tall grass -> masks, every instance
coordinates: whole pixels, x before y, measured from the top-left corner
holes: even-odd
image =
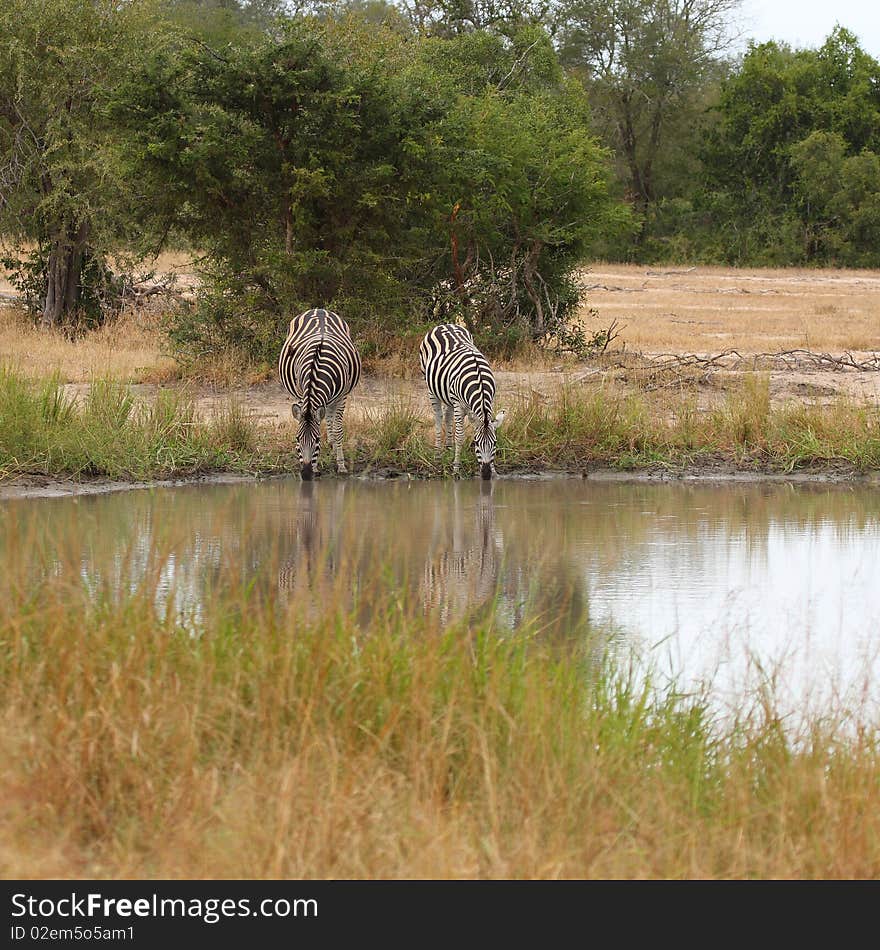
[[[194,626],[158,606],[161,551],[153,549],[151,578],[134,591],[86,590],[74,571],[47,575],[39,586],[15,567],[0,581],[0,810],[0,873],[5,876],[434,878],[671,877],[876,877],[880,869],[880,760],[875,722],[845,723],[842,711],[806,722],[798,732],[783,729],[771,696],[745,697],[741,713],[722,723],[713,716],[708,694],[684,697],[671,688],[657,689],[581,649],[548,644],[525,628],[515,637],[498,635],[490,619],[443,630],[385,590],[387,609],[363,624],[333,597],[309,620],[301,600],[282,605],[264,588],[242,583],[231,565]]]
[[[723,461],[743,469],[790,472],[796,469],[842,467],[863,471],[880,467],[880,407],[840,401],[830,406],[793,404],[771,409],[767,377],[746,376],[741,388],[728,394],[720,408],[700,413],[689,396],[651,402],[645,396],[603,387],[593,390],[563,389],[556,400],[533,398],[514,404],[499,434],[499,467],[528,467],[585,468],[597,465],[638,468],[660,465],[671,467]]]
[[[552,399],[533,397],[507,403],[507,418],[499,431],[497,464],[500,474],[550,469],[581,472],[603,466],[631,469],[726,465],[737,469],[788,473],[801,469],[862,472],[880,468],[880,407],[841,401],[827,407],[800,403],[771,408],[767,377],[751,376],[717,408],[701,412],[688,395],[660,401],[611,387],[564,388]],[[296,470],[294,426],[260,426],[232,403],[201,419],[185,389],[162,389],[154,403],[136,403],[126,385],[110,380],[95,380],[81,404],[68,397],[56,376],[38,383],[0,368],[0,479],[23,474],[62,475],[75,478],[104,477],[123,479],[192,475],[214,471],[270,473]],[[388,406],[346,424],[346,457],[355,472],[406,473],[420,477],[450,474],[452,451],[435,456],[433,425],[408,402],[392,400]],[[462,470],[467,476],[477,471],[469,435],[462,454]],[[335,472],[334,459],[325,438],[319,464],[324,472]]]
[[[603,466],[632,470],[659,467],[671,470],[722,464],[742,470],[788,473],[799,470],[866,472],[880,467],[880,407],[841,400],[829,406],[795,403],[772,409],[767,377],[746,376],[741,387],[730,393],[718,408],[702,412],[688,395],[656,400],[609,386],[594,388],[563,387],[554,398],[534,396],[506,403],[507,417],[499,430],[497,462],[499,473],[548,470],[584,471]],[[411,411],[395,406],[349,428],[354,436],[355,467],[390,466],[419,475],[449,474],[452,451],[448,450],[435,457],[432,424],[414,418]],[[462,470],[468,475],[477,471],[468,436],[462,454]]]
[[[192,401],[183,390],[161,390],[153,403],[137,404],[128,386],[112,380],[95,380],[80,403],[66,393],[57,376],[37,383],[0,367],[0,479],[22,474],[62,475],[75,478],[104,477],[119,479],[137,479],[178,475],[191,475],[213,471],[250,471],[257,465],[255,428],[238,407],[231,404],[206,421],[197,420]],[[272,463],[264,456],[259,465],[265,469]]]

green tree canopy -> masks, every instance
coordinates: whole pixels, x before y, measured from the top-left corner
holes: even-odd
[[[142,4],[121,5],[109,0],[7,0],[0,7],[0,229],[5,236],[38,244],[27,286],[47,326],[67,320],[84,303],[89,280],[100,276],[100,257],[125,228],[127,204],[120,175],[108,155],[107,145],[111,132],[102,107],[105,90],[127,63],[131,50],[141,48],[148,33],[140,18]]]
[[[629,197],[645,217],[650,207],[667,189],[657,183],[658,168],[668,153],[675,153],[675,143],[683,136],[690,140],[689,128],[694,122],[697,109],[704,104],[706,84],[718,75],[719,59],[731,44],[730,16],[741,0],[621,0],[602,4],[591,0],[565,0],[557,14],[562,62],[584,80],[605,141],[614,147]]]
[[[128,124],[131,166],[159,199],[156,208],[208,253],[216,290],[198,320],[178,329],[178,340],[197,349],[236,343],[267,357],[277,347],[278,333],[291,312],[320,304],[339,308],[355,325],[387,328],[418,325],[430,316],[430,300],[494,331],[542,335],[550,314],[561,314],[577,300],[570,277],[592,237],[615,222],[615,209],[604,178],[605,157],[592,135],[583,91],[564,80],[547,34],[532,27],[512,39],[482,32],[447,39],[412,36],[356,18],[341,20],[296,17],[273,32],[216,48],[177,36],[119,91],[118,111]]]
[[[880,152],[880,64],[861,49],[852,33],[839,26],[818,50],[793,50],[772,42],[750,47],[739,71],[724,84],[718,108],[719,121],[707,136],[702,151],[704,185],[702,203],[713,215],[720,234],[739,235],[728,243],[728,256],[734,260],[750,260],[774,243],[782,264],[814,260],[849,262],[880,261],[880,248],[873,239],[871,184],[859,185]]]

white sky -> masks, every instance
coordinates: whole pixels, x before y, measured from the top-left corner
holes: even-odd
[[[772,39],[785,42],[794,47],[819,47],[838,23],[857,35],[863,50],[880,60],[880,2],[874,0],[787,0],[743,0],[738,19],[744,35],[742,43],[743,49],[749,37],[760,43]]]

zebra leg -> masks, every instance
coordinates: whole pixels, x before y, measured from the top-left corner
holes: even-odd
[[[453,448],[453,436],[454,412],[453,407],[450,405],[446,407],[445,416],[446,440],[446,448]]]
[[[461,452],[464,439],[464,427],[465,411],[460,403],[455,403],[454,408],[455,434],[455,453],[453,467],[453,475],[459,476]]]
[[[344,436],[343,423],[343,417],[347,396],[343,396],[334,403],[328,406],[327,413],[327,430],[331,447],[335,452],[338,473],[347,473],[343,451],[343,440]]]
[[[442,446],[442,432],[443,408],[439,399],[432,394],[429,395],[430,400],[434,414],[435,428],[435,452],[439,456]]]

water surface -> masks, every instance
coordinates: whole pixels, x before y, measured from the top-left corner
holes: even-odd
[[[213,590],[241,579],[282,602],[295,603],[303,620],[345,597],[361,623],[368,624],[373,611],[394,606],[422,611],[442,624],[493,615],[502,634],[515,636],[527,621],[545,637],[590,638],[671,677],[685,690],[709,681],[716,696],[731,702],[760,676],[795,708],[836,695],[876,704],[880,688],[880,492],[875,488],[767,484],[615,483],[578,479],[441,482],[330,480],[308,483],[287,479],[250,484],[181,487],[68,498],[0,502],[0,570],[15,562],[37,584],[49,574],[124,593],[150,582],[186,622],[195,622]]]

